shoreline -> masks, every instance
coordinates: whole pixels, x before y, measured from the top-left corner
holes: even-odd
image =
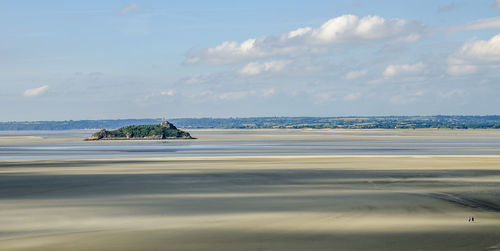
[[[178,138],[172,137],[174,138],[155,139],[135,138],[113,138],[93,139],[83,139],[83,141],[93,142],[94,141],[143,141],[147,142],[151,141],[153,142],[166,141],[179,140],[193,140],[198,139],[194,137],[186,138]]]
[[[433,155],[427,154],[423,155],[417,154],[395,155],[368,155],[363,155],[235,155],[197,156],[176,156],[148,157],[140,156],[136,157],[98,158],[87,158],[84,160],[113,160],[117,159],[132,160],[138,160],[142,159],[147,160],[187,160],[191,159],[198,160],[208,159],[206,160],[219,159],[253,159],[257,158],[262,159],[303,159],[319,158],[323,159],[328,158],[412,158],[416,159],[431,158],[500,158],[500,155],[467,155],[461,154],[451,155]],[[26,161],[51,160],[73,160],[73,158],[56,158],[52,159],[30,159]],[[0,159],[0,162],[7,161]],[[18,161],[25,161],[23,158]]]
[[[500,132],[499,128],[435,128],[371,128],[191,128],[189,127],[185,128],[179,127],[178,129],[182,130],[199,131],[267,131],[277,131],[281,130],[286,131],[350,131],[498,131]],[[59,132],[82,131],[98,131],[103,129],[101,128],[82,128],[80,129],[76,128],[74,129],[70,129],[50,130],[46,129],[40,130],[0,130],[0,134],[2,132]]]

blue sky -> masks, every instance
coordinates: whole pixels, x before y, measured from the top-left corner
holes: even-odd
[[[325,116],[366,115],[494,114],[500,114],[500,1],[380,1],[85,1],[2,1],[0,12],[0,121],[168,117]]]

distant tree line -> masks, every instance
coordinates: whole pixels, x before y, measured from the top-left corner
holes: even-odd
[[[57,121],[44,121],[22,122],[0,122],[0,130],[61,130],[84,129],[101,129],[105,128],[110,129],[114,129],[130,125],[157,124],[161,122],[161,119],[120,119],[118,120],[79,120]]]
[[[182,128],[210,128],[233,129],[288,128],[311,128],[324,129],[329,128],[333,129],[337,128],[354,129],[407,129],[430,128],[469,129],[500,129],[500,115],[482,116],[462,116],[438,115],[436,116],[383,116],[361,117],[262,117],[240,118],[185,118],[169,119],[170,122]],[[60,130],[83,129],[114,129],[130,125],[141,125],[156,124],[160,123],[163,119],[122,119],[120,120],[87,120],[16,122],[0,122],[0,130]]]

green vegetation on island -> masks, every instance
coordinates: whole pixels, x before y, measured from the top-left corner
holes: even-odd
[[[175,139],[193,139],[189,133],[178,129],[172,124],[166,121],[159,124],[149,125],[132,125],[123,127],[116,130],[112,130],[110,131],[103,129],[87,138],[86,140],[131,140],[135,139],[150,140]]]

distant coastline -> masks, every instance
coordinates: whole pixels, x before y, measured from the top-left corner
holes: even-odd
[[[237,118],[179,118],[169,119],[169,121],[175,124],[180,128],[191,129],[434,129],[500,129],[500,115],[473,116],[437,115],[435,116],[354,116],[332,117],[259,117]],[[85,129],[118,128],[130,125],[149,125],[161,123],[162,119],[151,118],[153,119],[127,119],[105,120],[79,120],[57,121],[38,121],[0,122],[0,130],[62,130]]]

